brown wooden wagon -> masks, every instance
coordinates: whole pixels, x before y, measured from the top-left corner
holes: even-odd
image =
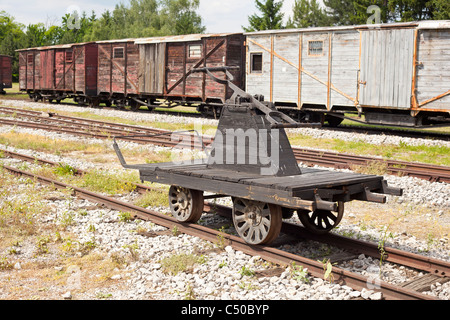
[[[25,91],[36,101],[45,99],[51,102],[54,100],[58,102],[66,98],[73,98],[76,102],[93,104],[97,95],[97,62],[98,64],[97,44],[93,43],[80,43],[25,49],[19,50],[19,86],[20,90]]]
[[[181,105],[186,106],[196,105],[201,112],[205,110],[214,111],[222,105],[232,94],[226,87],[215,82],[202,74],[196,74],[191,71],[195,68],[204,67],[238,66],[240,68],[233,71],[236,85],[241,87],[245,84],[244,73],[245,58],[244,39],[243,34],[196,34],[188,35],[102,41],[97,42],[99,50],[98,92],[102,100],[122,106],[129,104],[133,110],[145,105],[150,109],[157,107],[173,107]]]
[[[6,93],[3,88],[12,88],[12,57],[5,55],[0,55],[0,94],[6,94]]]

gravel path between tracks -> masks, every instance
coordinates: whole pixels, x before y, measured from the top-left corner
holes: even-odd
[[[356,291],[319,278],[303,277],[300,271],[293,272],[293,268],[273,266],[256,257],[251,257],[228,246],[211,243],[184,234],[174,235],[174,231],[138,220],[123,222],[123,213],[99,207],[92,203],[75,199],[64,193],[44,189],[45,198],[38,200],[48,209],[35,217],[39,222],[40,236],[10,243],[0,254],[0,299],[183,299],[187,298],[204,299],[259,299],[263,300],[306,299],[380,299],[380,295],[371,290],[374,283],[369,283],[367,289]],[[405,231],[386,235],[386,231],[376,227],[365,227],[353,222],[358,212],[350,211],[339,227],[339,232],[354,235],[376,243],[384,238],[387,245],[449,261],[448,235],[431,242],[420,240]],[[413,178],[387,177],[390,185],[406,187],[404,196],[390,198],[388,203],[395,203],[401,206],[424,205],[437,208],[432,215],[423,219],[440,219],[449,223],[449,184],[431,183]],[[24,203],[29,200],[30,192],[39,193],[42,187],[24,179],[16,179],[14,184],[1,190],[8,198],[3,198],[3,203]],[[367,275],[371,275],[375,284],[380,272],[379,261],[369,257],[359,256],[338,266]],[[326,246],[303,242],[295,245],[283,245],[284,249],[292,252],[299,251],[317,260],[336,252]],[[418,275],[416,271],[383,263],[381,269],[382,279],[399,283]],[[58,162],[64,162],[81,169],[93,169],[96,165],[90,162],[27,151],[38,157]],[[189,255],[197,259],[193,266],[175,275],[166,271],[165,263],[171,259],[172,263]],[[430,293],[442,299],[450,300],[450,283],[433,285]],[[201,220],[208,225],[223,222],[218,216],[205,214]],[[28,152],[4,146],[0,147],[21,153]],[[137,194],[125,195],[124,200],[132,200]],[[46,135],[60,138],[66,135],[46,133]],[[12,165],[14,160],[2,159],[5,164]],[[49,225],[59,225],[57,234]],[[0,127],[4,132],[12,128]],[[44,246],[47,252],[38,252]],[[160,211],[168,208],[153,208]],[[382,211],[387,205],[380,205]],[[184,118],[177,121],[189,121]]]

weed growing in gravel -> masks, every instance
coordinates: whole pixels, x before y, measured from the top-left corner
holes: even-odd
[[[160,206],[169,207],[169,202],[167,194],[167,191],[163,190],[153,190],[149,192],[146,192],[138,197],[134,202],[137,206],[140,206],[145,208],[148,207],[153,207]]]
[[[74,223],[74,215],[72,212],[66,211],[62,213],[58,220],[58,221],[60,225],[64,230],[71,225],[75,224]]]
[[[8,270],[13,269],[13,265],[12,263],[8,261],[8,258],[4,256],[0,256],[0,270]]]
[[[186,292],[185,290],[184,300],[194,300],[196,299],[196,295],[194,291],[193,285],[190,283],[189,282],[186,286]]]
[[[309,283],[308,274],[307,268],[302,268],[304,267],[300,265],[296,265],[293,261],[290,267],[290,271],[291,277],[295,280],[300,281],[305,283]]]
[[[123,248],[128,249],[130,253],[133,260],[134,261],[140,260],[139,259],[139,254],[138,249],[139,251],[139,246],[136,239],[136,241],[133,244],[129,245],[124,245]]]
[[[56,174],[59,176],[65,176],[69,175],[72,176],[76,174],[77,173],[77,169],[67,164],[59,163],[59,166],[54,169],[55,174]]]
[[[242,266],[241,270],[238,272],[243,276],[253,277],[255,274],[255,272],[246,266]]]
[[[37,253],[38,254],[43,254],[48,253],[48,242],[49,244],[51,240],[49,236],[47,235],[42,235],[44,236],[39,236],[36,241]]]
[[[95,192],[103,192],[112,195],[132,192],[136,188],[133,182],[135,182],[134,175],[132,176],[129,174],[110,174],[95,170],[96,171],[91,171],[84,174],[82,180],[78,182],[80,183],[82,188],[87,188]]]
[[[329,281],[331,283],[335,282],[334,281],[334,276],[332,272],[333,265],[330,260],[331,259],[325,259],[322,261],[318,261],[321,262],[323,265],[324,273],[324,277],[323,277],[325,281]]]
[[[132,220],[132,216],[130,212],[119,212],[119,221],[124,222],[128,222]]]
[[[183,253],[179,254],[175,254],[165,258],[160,261],[162,267],[162,271],[167,274],[176,275],[180,272],[190,272],[194,265],[198,264],[202,264],[206,263],[206,258],[203,256],[198,256],[194,254],[186,254]]]

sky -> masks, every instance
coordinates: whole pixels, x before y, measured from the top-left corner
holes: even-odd
[[[59,24],[62,16],[67,13],[76,10],[83,12],[84,10],[89,16],[93,9],[98,17],[106,10],[113,10],[116,4],[121,2],[128,3],[128,0],[48,0],[44,1],[28,0],[0,0],[0,11],[4,10],[9,14],[14,17],[16,21],[27,25],[42,22],[48,26]],[[237,32],[242,32],[242,26],[248,26],[248,16],[257,12],[254,0],[200,0],[200,6],[198,13],[203,17],[203,24],[207,27],[206,33]],[[284,0],[283,10],[286,20],[291,13],[294,0]]]

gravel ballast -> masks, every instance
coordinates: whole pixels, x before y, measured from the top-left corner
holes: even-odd
[[[289,266],[273,266],[258,257],[251,257],[226,245],[222,247],[209,242],[140,220],[122,221],[123,213],[99,207],[92,203],[52,191],[53,196],[46,196],[44,201],[51,210],[37,217],[43,227],[47,224],[57,224],[70,213],[72,221],[64,230],[62,237],[74,236],[73,241],[79,244],[94,244],[90,250],[65,251],[54,241],[46,254],[36,254],[36,243],[24,241],[18,245],[12,244],[1,253],[0,257],[6,257],[12,268],[0,271],[0,281],[3,285],[0,289],[0,299],[22,298],[63,299],[157,299],[166,300],[192,298],[198,299],[275,300],[334,300],[365,299],[378,300],[383,297],[370,286],[360,291],[332,283],[328,280],[301,275]],[[400,197],[389,197],[387,204],[382,205],[380,210],[394,203],[400,206],[422,206],[435,208],[429,219],[437,218],[448,223],[450,204],[450,186],[444,183],[433,183],[414,178],[385,176],[390,185],[404,188],[404,195]],[[431,243],[418,239],[406,232],[392,233],[386,245],[448,261],[448,235]],[[375,243],[386,236],[381,228],[363,228],[351,218],[358,213],[349,211],[338,228],[339,233],[353,234]],[[379,260],[361,255],[337,266],[377,279],[380,274]],[[417,271],[383,262],[381,270],[382,280],[394,283],[401,283],[421,274]],[[57,162],[63,162],[84,170],[96,169],[96,164],[88,161],[17,149],[7,146],[0,146],[4,149],[29,154]],[[175,274],[166,271],[164,265],[165,259],[183,254],[201,257],[191,268]],[[326,248],[316,243],[301,242],[294,245],[285,245],[282,249],[314,257],[322,257]],[[82,267],[79,262],[96,255],[102,261],[123,261],[105,274],[95,267]],[[29,190],[29,180],[18,178],[18,184],[9,187],[15,189],[5,201],[25,199]],[[48,277],[61,279],[40,284],[42,277],[24,276],[30,271],[28,266],[46,265]],[[445,300],[450,299],[450,283],[432,285],[429,294]],[[144,115],[159,121],[197,121],[210,124],[215,120],[191,119],[151,114]],[[143,114],[95,109],[91,112],[118,116],[143,118]],[[29,106],[42,108],[42,104],[27,102],[3,101],[3,105]],[[213,215],[204,214],[201,224],[214,223],[220,219]],[[56,110],[80,111],[79,107],[48,105]],[[70,136],[47,132],[45,136],[59,139],[74,139]],[[132,193],[123,196],[123,200],[132,201],[138,194]],[[21,165],[16,160],[1,159],[7,165]],[[40,132],[16,127],[15,132]],[[167,208],[149,207],[155,210],[168,212]],[[0,132],[8,132],[12,128],[0,127]],[[113,170],[123,170],[116,164],[112,165]],[[37,183],[36,189],[43,188]],[[352,139],[356,134],[348,134]]]

